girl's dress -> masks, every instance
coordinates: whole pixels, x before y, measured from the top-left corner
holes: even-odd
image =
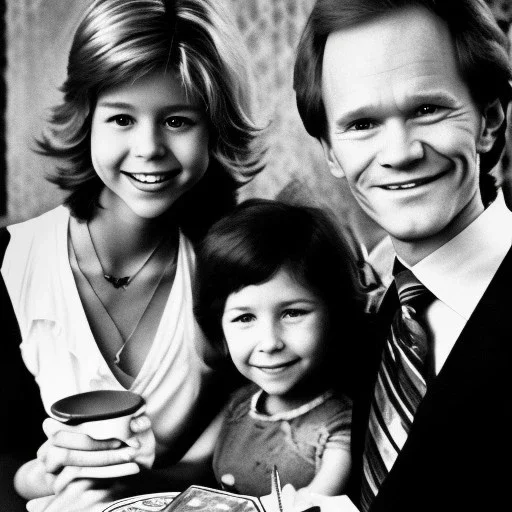
[[[260,411],[258,406],[264,393],[256,385],[252,384],[235,392],[227,408],[227,412],[214,453],[213,467],[217,481],[227,490],[253,496],[261,496],[271,493],[271,472],[274,465],[278,468],[282,485],[290,483],[296,488],[306,487],[313,479],[320,466],[323,453],[326,448],[350,451],[350,430],[352,410],[351,400],[345,396],[341,396],[329,391],[296,409],[268,416]]]
[[[114,376],[99,350],[91,332],[75,283],[68,256],[68,229],[70,214],[67,208],[60,206],[40,216],[8,228],[11,237],[2,266],[2,273],[18,322],[22,336],[21,353],[25,365],[37,381],[45,410],[49,415],[51,404],[63,397],[81,392],[105,389],[124,389]],[[156,454],[169,453],[183,454],[193,442],[191,425],[201,417],[205,390],[212,391],[213,370],[202,360],[201,351],[205,339],[193,316],[192,293],[192,278],[194,270],[194,252],[190,242],[180,233],[176,275],[154,340],[142,368],[129,389],[146,399],[148,415],[151,419],[157,445]]]

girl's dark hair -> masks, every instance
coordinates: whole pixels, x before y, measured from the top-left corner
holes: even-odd
[[[195,204],[177,208],[183,212],[185,208],[194,212],[192,219],[215,218],[207,207],[216,202],[228,201],[217,209],[219,215],[235,202],[235,189],[261,171],[263,149],[259,129],[251,118],[252,96],[246,56],[240,35],[230,16],[216,0],[95,0],[88,8],[76,30],[68,58],[67,77],[62,87],[63,101],[52,110],[48,130],[37,142],[36,152],[56,158],[59,163],[56,173],[48,179],[69,192],[66,203],[78,219],[89,219],[103,186],[92,165],[90,150],[90,136],[92,116],[98,96],[106,89],[136,80],[158,70],[164,70],[180,80],[187,94],[202,101],[209,122],[210,166],[201,182],[187,194],[187,200]]]
[[[224,351],[224,339],[221,322],[226,300],[230,294],[250,285],[259,284],[268,280],[284,267],[303,285],[313,290],[327,304],[329,321],[328,342],[329,359],[339,370],[344,358],[338,356],[341,352],[348,353],[348,333],[360,332],[363,312],[362,294],[357,285],[355,263],[350,250],[326,212],[316,208],[290,205],[276,201],[259,199],[249,199],[236,207],[234,211],[213,225],[198,249],[196,315],[199,323],[209,339],[220,351]],[[341,382],[341,370],[336,378]]]

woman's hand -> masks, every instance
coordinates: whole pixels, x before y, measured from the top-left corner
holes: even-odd
[[[17,493],[26,500],[52,495],[54,493],[53,488],[54,475],[47,473],[43,464],[37,459],[33,459],[23,464],[17,471],[14,477],[14,487]]]
[[[144,468],[151,468],[155,455],[155,440],[150,420],[144,413],[132,418],[130,423],[131,437],[124,442],[116,439],[104,440],[97,440],[76,430],[79,428],[65,425],[49,417],[43,423],[43,429],[48,438],[38,451],[37,458],[49,474],[53,476],[53,488],[56,493],[60,492],[74,479],[84,475],[82,468],[104,468],[132,462]]]
[[[130,423],[130,429],[133,435],[125,442],[130,446],[137,450],[136,451],[133,461],[146,469],[150,469],[153,465],[155,459],[156,441],[151,426],[151,421],[147,415],[142,414],[133,417]]]

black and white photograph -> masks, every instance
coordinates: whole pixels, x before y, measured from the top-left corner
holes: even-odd
[[[508,291],[512,281],[512,0],[0,0],[0,316],[3,328],[0,370],[0,512],[475,512],[508,510],[512,452],[509,442],[512,422],[512,336],[506,320],[512,309]]]

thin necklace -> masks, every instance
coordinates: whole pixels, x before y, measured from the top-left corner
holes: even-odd
[[[121,288],[125,291],[129,285],[133,280],[140,272],[150,260],[160,246],[166,236],[162,236],[161,238],[145,259],[141,266],[132,275],[123,277],[116,277],[110,274],[106,273],[99,257],[93,240],[90,231],[89,227],[89,223],[87,220],[86,224],[87,230],[87,234],[91,243],[95,256],[101,268],[102,272],[103,278],[115,288],[117,289]]]
[[[121,354],[136,331],[139,325],[154,297],[168,268],[176,262],[178,250],[175,250],[172,258],[170,258],[169,263],[165,265],[162,272],[153,288],[139,317],[135,323],[128,336],[124,338],[116,322],[91,282],[87,275],[82,270],[73,240],[71,238],[71,246],[78,270],[85,279],[114,326],[121,340],[121,346],[115,354],[113,361],[114,364],[119,367]]]

